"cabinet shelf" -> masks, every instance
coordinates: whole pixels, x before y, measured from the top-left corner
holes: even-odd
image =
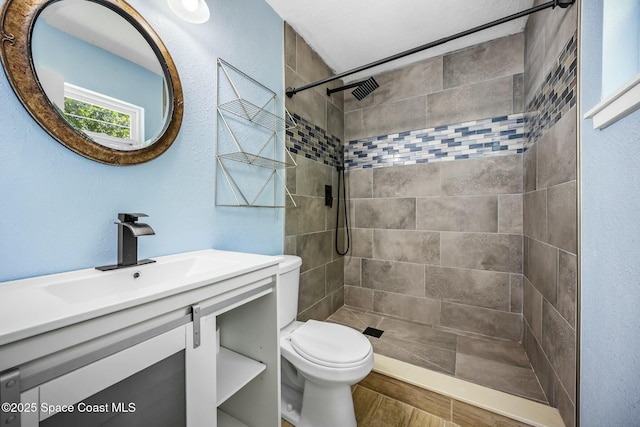
[[[280,117],[244,99],[239,98],[234,100],[217,105],[219,110],[227,112],[275,132],[279,132],[296,127],[296,124],[290,115],[285,111],[286,118]]]
[[[219,409],[217,411],[217,426],[220,427],[248,427],[248,426],[230,415]]]
[[[266,365],[239,354],[223,347],[220,347],[220,351],[217,356],[217,406],[221,405],[230,397],[256,377],[266,369]]]

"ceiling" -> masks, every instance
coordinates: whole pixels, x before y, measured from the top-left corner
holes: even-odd
[[[513,14],[532,7],[534,0],[316,0],[266,0],[277,13],[296,30],[336,74],[358,67]],[[351,75],[343,79],[348,82],[399,67],[431,57],[454,51],[486,41],[522,32],[526,23],[525,17],[444,44],[377,67],[371,70]]]

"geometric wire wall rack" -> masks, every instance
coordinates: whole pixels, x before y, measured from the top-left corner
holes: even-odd
[[[289,151],[285,150],[284,137],[285,130],[295,128],[297,124],[278,99],[275,92],[219,57],[217,63],[217,126],[216,157],[218,166],[216,180],[216,205],[221,206],[266,207],[282,208],[297,205],[286,185],[286,169],[297,167],[296,163]]]

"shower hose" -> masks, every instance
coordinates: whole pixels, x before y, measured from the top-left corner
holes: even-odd
[[[345,169],[342,165],[337,167],[338,173],[338,187],[337,202],[336,217],[335,240],[335,248],[337,253],[342,256],[349,252],[350,244],[350,234],[346,198],[346,186]],[[346,233],[347,238],[346,249],[342,252],[339,247],[339,230],[340,200],[341,178],[342,174],[342,189],[344,205],[344,218]]]

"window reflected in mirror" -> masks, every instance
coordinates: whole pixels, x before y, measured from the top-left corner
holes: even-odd
[[[70,84],[64,83],[64,105],[63,114],[67,121],[77,130],[81,131],[94,141],[102,145],[121,150],[138,149],[144,147],[144,108],[139,106]]]

